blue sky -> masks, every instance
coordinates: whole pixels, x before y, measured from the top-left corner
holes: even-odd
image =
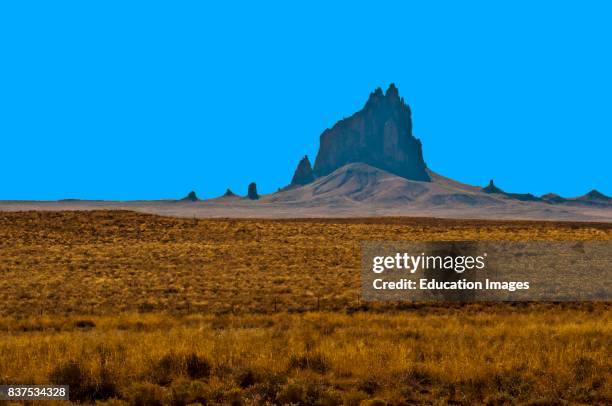
[[[299,2],[63,2],[1,2],[0,8],[0,199],[56,199],[60,198],[145,199],[181,197],[194,188],[203,197],[219,196],[227,187],[244,194],[249,182],[256,181],[261,192],[271,192],[288,183],[300,157],[307,153],[314,160],[321,131],[361,108],[371,90],[394,82],[413,110],[414,132],[423,142],[427,166],[441,174],[472,184],[486,184],[491,177],[506,191],[541,193],[552,191],[569,196],[582,194],[593,188],[612,195],[612,119],[611,6],[603,2]]]

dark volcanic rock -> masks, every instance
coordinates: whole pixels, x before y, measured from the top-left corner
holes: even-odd
[[[233,197],[237,195],[233,193],[230,188],[227,188],[227,189],[223,196],[226,197]]]
[[[199,200],[195,192],[196,191],[192,191],[188,193],[189,194],[180,200],[182,201],[190,201],[194,202]]]
[[[495,186],[493,179],[491,179],[488,185],[480,190],[484,191],[483,192],[491,194],[491,193],[504,194],[505,194],[505,192],[499,188]]]
[[[291,183],[291,185],[305,185],[311,183],[315,179],[313,170],[311,166],[308,156],[304,156],[300,161],[294,173]]]
[[[331,129],[327,129],[320,135],[320,147],[314,165],[314,177],[324,176],[347,164],[361,162],[411,180],[424,181],[431,181],[426,169],[426,165],[423,158],[421,141],[413,136],[412,131],[411,111],[409,107],[399,95],[398,90],[392,83],[384,95],[379,87],[371,94],[363,109],[349,117],[338,122]]]
[[[248,189],[248,193],[247,197],[252,200],[256,200],[260,198],[259,197],[257,190],[256,184],[257,183],[253,182],[249,184]]]

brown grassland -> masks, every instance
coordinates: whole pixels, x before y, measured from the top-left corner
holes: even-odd
[[[611,404],[612,328],[610,303],[364,304],[359,298],[360,241],[365,240],[612,240],[612,225],[606,224],[389,218],[341,220],[214,220],[170,218],[122,211],[0,213],[0,384],[48,383],[69,384],[72,401],[138,405],[241,404],[356,405],[449,404]]]

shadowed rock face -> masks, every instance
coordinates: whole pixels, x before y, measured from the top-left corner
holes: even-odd
[[[337,123],[330,129],[325,130],[320,137],[320,147],[314,165],[314,173],[315,177],[325,176],[346,164],[361,162],[411,180],[424,181],[430,181],[422,154],[422,146],[420,141],[412,135],[411,111],[409,107],[399,95],[398,90],[392,83],[384,95],[379,87],[371,94],[363,109],[350,117],[342,120]]]
[[[256,184],[257,183],[253,182],[249,184],[248,189],[248,193],[247,197],[252,200],[256,200],[260,198],[259,197],[257,190]]]
[[[228,189],[227,187],[227,189],[223,196],[226,197],[232,197],[236,196],[229,187]]]
[[[300,161],[296,169],[291,182],[291,185],[305,185],[311,183],[315,179],[312,167],[310,162],[307,156],[304,156]]]

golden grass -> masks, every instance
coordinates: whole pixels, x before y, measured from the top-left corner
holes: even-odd
[[[390,219],[281,221],[173,219],[127,212],[81,212],[49,213],[0,213],[0,383],[70,383],[73,400],[137,404],[317,404],[321,405],[394,404],[553,404],[557,403],[610,404],[612,328],[609,303],[561,304],[457,304],[358,306],[359,280],[359,244],[361,240],[611,240],[612,228],[607,225],[557,223]]]
[[[257,315],[193,315],[129,314],[91,317],[89,327],[79,328],[83,320],[72,317],[36,318],[26,320],[2,319],[2,327],[5,331],[0,342],[0,378],[6,382],[47,383],[58,367],[73,362],[81,368],[79,385],[89,388],[82,397],[94,396],[96,385],[111,385],[110,396],[134,401],[135,392],[146,390],[162,401],[179,405],[175,391],[187,391],[187,400],[222,404],[238,398],[248,403],[278,402],[291,388],[298,392],[299,403],[308,404],[327,396],[336,398],[338,404],[374,398],[383,399],[393,404],[425,403],[437,400],[464,404],[567,400],[571,402],[602,403],[609,401],[611,365],[609,355],[612,333],[610,311],[606,305],[570,307],[542,306],[515,308],[509,306],[445,309],[441,308],[434,312],[324,313]],[[210,374],[195,379],[190,374],[186,361],[192,353],[209,363]],[[26,331],[37,325],[39,331]]]
[[[307,221],[234,220],[199,220],[170,218],[120,211],[93,212],[44,212],[0,213],[0,315],[65,314],[112,314],[125,311],[221,312],[226,311],[269,312],[275,310],[290,311],[316,310],[318,302],[321,309],[340,310],[357,304],[359,292],[360,241],[368,240],[612,240],[612,225],[529,222],[499,222],[417,219],[315,220]]]

